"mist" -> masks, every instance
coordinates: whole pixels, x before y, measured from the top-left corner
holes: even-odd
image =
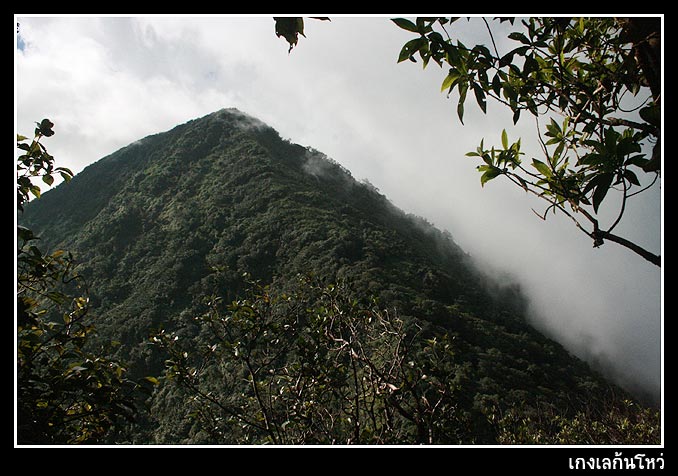
[[[90,163],[134,141],[220,109],[233,107],[243,112],[243,127],[259,127],[262,122],[276,129],[284,139],[316,149],[350,171],[357,180],[368,180],[400,209],[425,218],[450,235],[484,272],[501,284],[518,283],[529,302],[528,318],[533,325],[640,397],[659,403],[662,386],[662,271],[612,242],[594,250],[590,240],[565,217],[550,214],[545,222],[534,214],[544,212],[544,204],[508,183],[495,180],[481,187],[474,159],[463,156],[485,139],[486,145],[499,143],[502,129],[506,129],[511,142],[520,137],[526,153],[537,153],[534,121],[526,117],[514,126],[508,113],[490,103],[485,115],[468,99],[463,126],[456,117],[456,98],[439,93],[444,73],[434,63],[423,71],[420,63],[396,63],[400,47],[413,36],[382,17],[359,18],[333,17],[331,22],[306,21],[305,35],[289,55],[287,42],[275,36],[273,19],[268,16],[252,18],[184,18],[180,17],[100,18],[19,17],[21,39],[15,58],[16,131],[27,136],[44,116],[55,122],[55,136],[44,142],[58,164],[78,172]],[[657,253],[662,249],[661,186],[657,186],[631,201],[617,233]],[[489,41],[473,22],[458,21],[468,43]]]

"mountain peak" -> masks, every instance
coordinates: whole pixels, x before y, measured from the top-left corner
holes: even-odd
[[[214,121],[218,121],[230,126],[232,126],[241,131],[257,130],[266,129],[272,129],[267,124],[257,118],[238,109],[233,107],[228,108],[223,108],[196,119],[187,122],[186,124],[201,123]]]

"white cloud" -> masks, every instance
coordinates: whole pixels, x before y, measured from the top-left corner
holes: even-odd
[[[401,208],[420,215],[449,230],[461,246],[485,265],[517,275],[531,299],[535,322],[576,351],[597,354],[614,363],[622,376],[659,390],[660,302],[660,271],[610,242],[594,251],[589,240],[564,217],[550,217],[544,224],[529,208],[543,211],[543,205],[514,187],[495,181],[481,188],[474,160],[463,156],[485,137],[486,144],[497,143],[503,127],[512,139],[521,136],[528,152],[535,125],[527,120],[514,127],[507,113],[490,105],[487,116],[479,112],[471,97],[467,103],[464,127],[457,122],[455,97],[447,99],[439,90],[444,73],[433,64],[423,72],[419,64],[395,64],[400,46],[412,36],[396,27],[386,18],[333,18],[333,22],[306,21],[306,36],[289,55],[285,41],[275,37],[272,18],[26,18],[19,19],[25,48],[17,53],[17,131],[30,134],[35,122],[47,116],[54,121],[56,134],[46,144],[59,163],[78,171],[91,162],[145,136],[226,107],[234,107],[269,124],[290,140],[316,148],[349,169],[357,179],[367,178]],[[660,243],[659,192],[653,192],[629,207],[626,229],[619,229],[657,250]],[[457,27],[480,37],[484,35],[462,19]]]

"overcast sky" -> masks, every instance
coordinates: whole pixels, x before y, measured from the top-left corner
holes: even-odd
[[[456,101],[439,92],[444,72],[433,63],[424,71],[419,63],[396,63],[400,48],[413,35],[396,27],[387,17],[352,18],[333,16],[331,22],[306,20],[306,35],[289,55],[287,42],[275,36],[272,17],[160,17],[54,18],[17,16],[20,28],[15,59],[16,132],[31,135],[35,122],[47,117],[54,122],[56,135],[44,142],[59,165],[76,171],[138,139],[223,108],[235,107],[264,121],[293,142],[318,149],[350,170],[357,179],[368,179],[399,208],[425,217],[440,228],[449,230],[460,246],[500,280],[518,280],[531,302],[531,318],[540,329],[553,336],[573,352],[614,366],[615,378],[641,385],[658,396],[661,388],[662,271],[612,242],[593,250],[591,240],[575,228],[570,220],[552,215],[544,223],[531,210],[543,211],[544,206],[500,178],[481,188],[475,160],[464,156],[485,138],[485,144],[499,144],[503,127],[512,141],[520,137],[527,154],[537,154],[533,120],[523,120],[513,127],[510,114],[490,102],[487,115],[481,114],[470,94],[463,127],[456,117]],[[662,244],[660,186],[633,200],[616,232],[659,254]],[[454,25],[466,44],[489,43],[482,22],[461,20]],[[498,42],[500,53],[514,47]]]

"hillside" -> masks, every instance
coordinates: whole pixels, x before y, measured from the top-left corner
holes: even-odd
[[[383,346],[407,342],[417,373],[399,375],[412,389],[392,384],[403,396],[364,392],[365,401],[358,402],[357,384],[340,382],[356,394],[353,442],[374,442],[375,428],[399,428],[391,442],[496,443],[526,417],[546,433],[562,431],[549,420],[587,415],[601,416],[614,407],[627,412],[623,400],[631,397],[608,383],[560,346],[534,330],[525,320],[523,299],[515,286],[494,284],[475,269],[449,233],[439,231],[424,220],[397,209],[370,184],[356,181],[347,170],[317,151],[285,141],[270,127],[235,109],[222,110],[136,142],[92,164],[71,180],[30,203],[20,220],[41,236],[43,248],[72,250],[89,285],[92,310],[100,342],[119,342],[114,355],[127,363],[132,377],[162,376],[175,347],[151,345],[151,337],[161,331],[181,338],[182,352],[196,351],[186,368],[202,376],[195,388],[233,403],[198,406],[227,412],[244,406],[236,400],[260,397],[234,376],[242,362],[198,358],[199,349],[217,347],[205,316],[217,296],[225,304],[218,312],[235,317],[245,304],[270,319],[278,330],[295,309],[296,325],[322,312],[333,317],[372,312],[388,331],[400,330],[408,339],[378,340],[372,328],[348,324],[353,340],[365,339],[365,358],[350,361],[384,366]],[[310,413],[286,410],[283,428],[306,428],[277,441],[273,432],[241,429],[241,421],[197,412],[190,387],[175,384],[179,379],[162,379],[150,404],[151,412],[127,430],[126,441],[141,443],[342,442],[309,430]],[[432,399],[426,378],[442,389],[440,421],[446,420],[446,427],[430,423],[428,441],[422,438],[420,420],[408,410]],[[261,364],[273,374],[284,376],[305,363],[298,342],[307,330],[296,329],[288,351],[275,355],[276,364]],[[401,406],[400,420],[389,418],[387,426],[366,420],[357,431],[358,407],[376,403]],[[269,410],[251,410],[267,422],[282,410],[270,403]],[[324,365],[342,366],[338,354],[329,353]],[[426,373],[417,367],[420,354],[431,367]],[[377,367],[357,373],[366,381]],[[439,357],[435,345],[444,341],[446,350]],[[288,303],[268,311],[273,299]],[[326,296],[337,310],[327,311]],[[275,382],[269,379],[265,381],[269,393]],[[208,432],[206,421],[219,427]],[[332,406],[345,401],[333,396]],[[385,315],[397,315],[397,325]],[[313,425],[324,418],[317,412]],[[333,424],[331,431],[346,432]],[[371,424],[371,433],[360,432]]]

